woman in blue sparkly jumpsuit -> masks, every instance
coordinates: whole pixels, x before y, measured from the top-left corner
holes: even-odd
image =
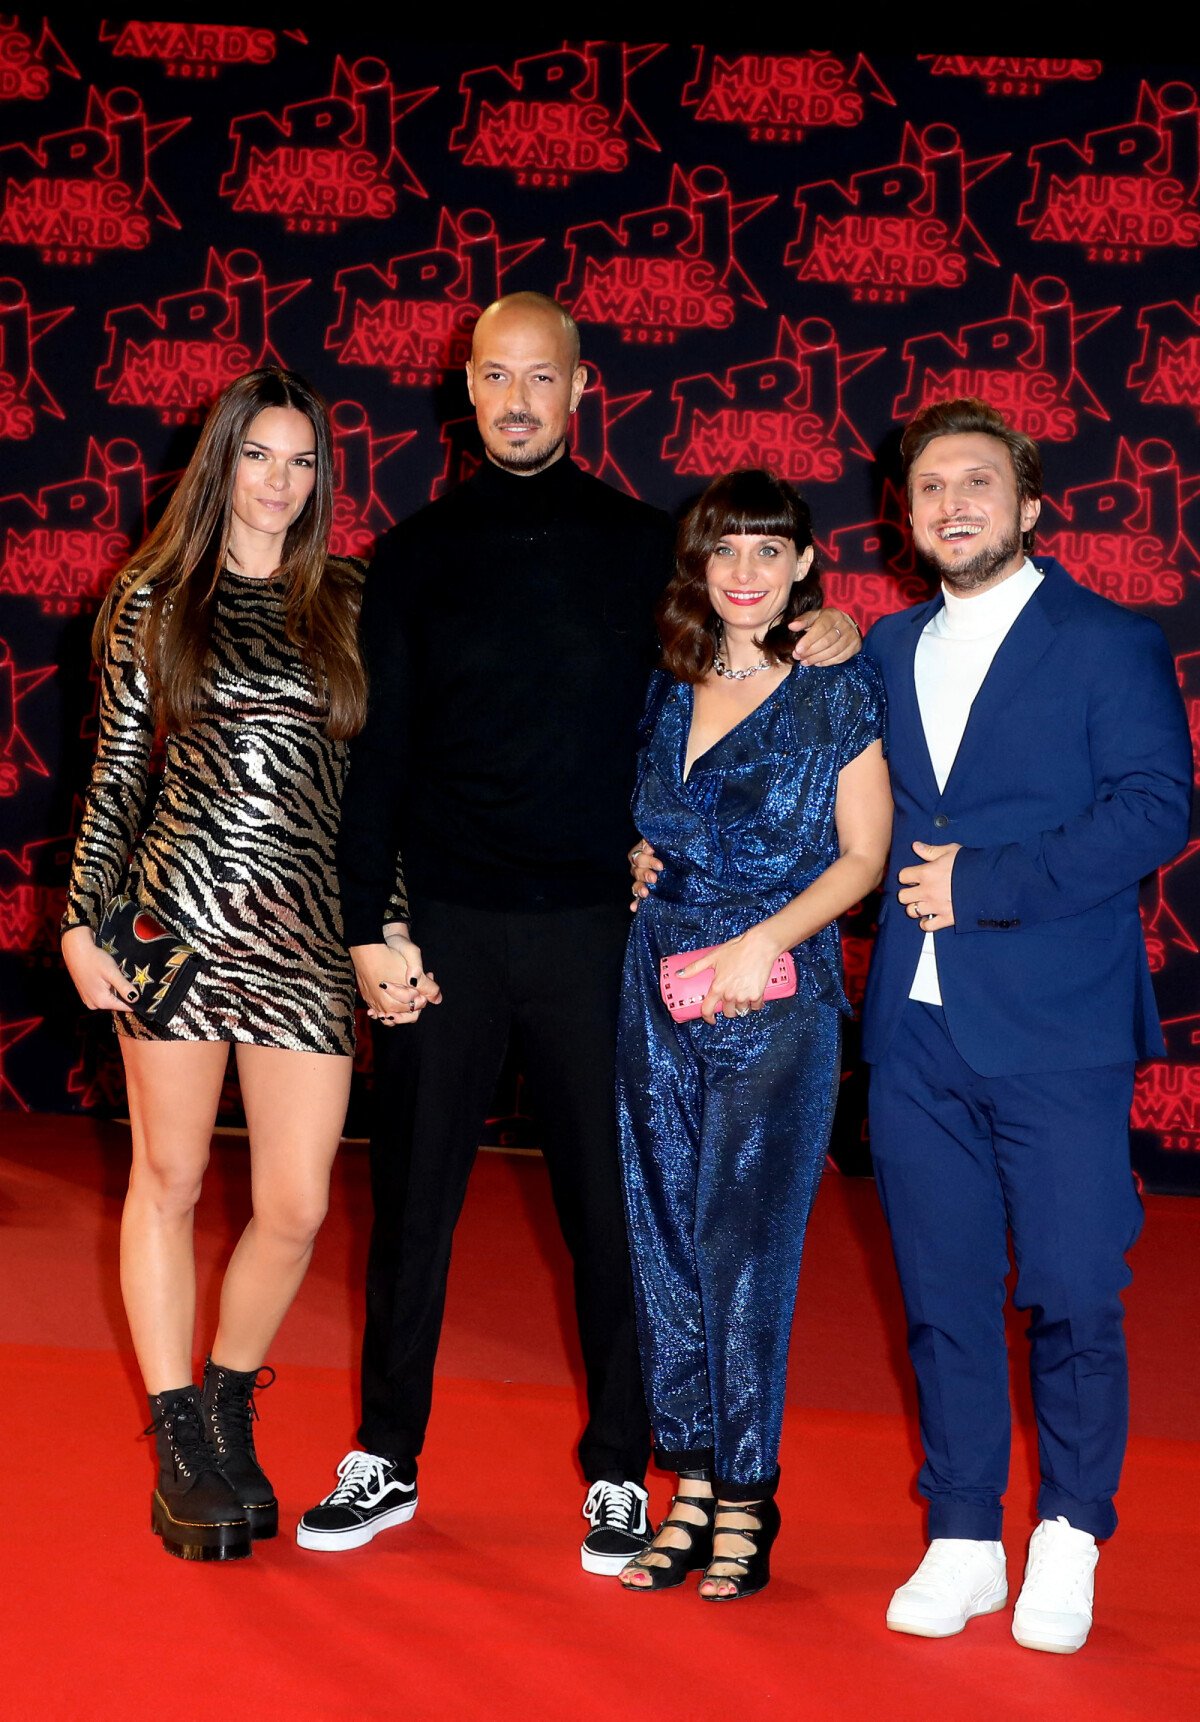
[[[763,1588],[779,1520],[774,1498],[790,1330],[805,1227],[826,1154],[839,1075],[841,1017],[846,1011],[836,918],[878,884],[886,865],[892,810],[882,746],[884,699],[877,671],[865,656],[828,669],[792,664],[789,622],[822,604],[808,509],[790,484],[753,469],[715,480],[681,522],[676,570],[658,613],[666,666],[651,681],[633,808],[642,845],[632,858],[641,880],[626,961],[618,1057],[618,1102],[623,1173],[644,1373],[659,1462],[682,1478],[671,1512],[651,1546],[620,1575],[629,1590],[668,1589],[705,1564],[701,1597],[726,1601]],[[718,951],[688,969],[714,969],[700,1019],[677,1024],[659,994],[660,959],[710,945]],[[796,962],[797,994],[763,1004],[763,993],[776,958],[790,949]]]

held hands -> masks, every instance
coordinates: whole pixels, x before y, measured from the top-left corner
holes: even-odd
[[[788,624],[789,628],[799,635],[793,654],[794,659],[808,666],[826,667],[847,661],[858,653],[862,644],[862,636],[853,618],[837,609],[824,608],[817,612],[805,614]]]
[[[952,875],[955,858],[961,846],[957,843],[940,846],[916,842],[911,845],[923,864],[906,867],[899,872],[900,889],[898,899],[910,917],[919,920],[923,931],[934,932],[953,926],[955,920],[951,889]]]
[[[91,927],[80,925],[70,929],[62,935],[61,948],[65,965],[82,1002],[89,1011],[102,1010],[129,1012],[137,995],[113,958],[96,943]]]
[[[710,967],[714,970],[712,982],[701,1006],[701,1013],[705,1021],[714,1023],[718,1014],[741,1016],[763,1009],[765,990],[781,948],[759,924],[677,971],[680,978],[688,978]]]
[[[420,950],[408,936],[407,924],[396,922],[383,927],[383,943],[350,947],[350,953],[360,993],[366,1004],[368,1017],[389,1026],[416,1022],[426,1004],[440,1004],[443,995],[433,975],[425,971]]]
[[[645,839],[641,839],[627,855],[633,880],[630,912],[636,913],[640,900],[646,898],[664,864],[656,855],[652,846]]]

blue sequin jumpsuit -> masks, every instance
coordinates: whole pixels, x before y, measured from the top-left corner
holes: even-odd
[[[659,670],[651,682],[633,807],[636,827],[666,865],[634,918],[626,957],[618,1050],[618,1117],[643,1369],[659,1462],[670,1470],[708,1473],[722,1498],[754,1500],[772,1492],[777,1475],[789,1338],[805,1228],[824,1162],[839,1077],[841,1017],[847,1012],[837,925],[826,926],[794,950],[798,994],[743,1017],[674,1024],[658,992],[660,957],[725,941],[779,910],[838,858],[835,803],[839,770],[883,734],[884,697],[872,660],[863,656],[826,670],[797,665],[765,701],[684,772],[693,690]]]

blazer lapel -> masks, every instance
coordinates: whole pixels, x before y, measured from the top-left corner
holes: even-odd
[[[1006,712],[1011,711],[1020,687],[1053,642],[1058,631],[1043,602],[1045,582],[1028,600],[1004,639],[972,704],[965,730],[943,793],[948,798],[953,793],[960,776],[969,776],[977,753],[996,733]]]

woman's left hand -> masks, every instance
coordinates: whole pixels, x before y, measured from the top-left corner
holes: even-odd
[[[680,978],[687,978],[710,967],[715,971],[701,1008],[703,1019],[713,1024],[719,1012],[729,1016],[743,1016],[763,1009],[765,991],[774,964],[780,953],[777,946],[756,927],[716,948],[679,971]]]

